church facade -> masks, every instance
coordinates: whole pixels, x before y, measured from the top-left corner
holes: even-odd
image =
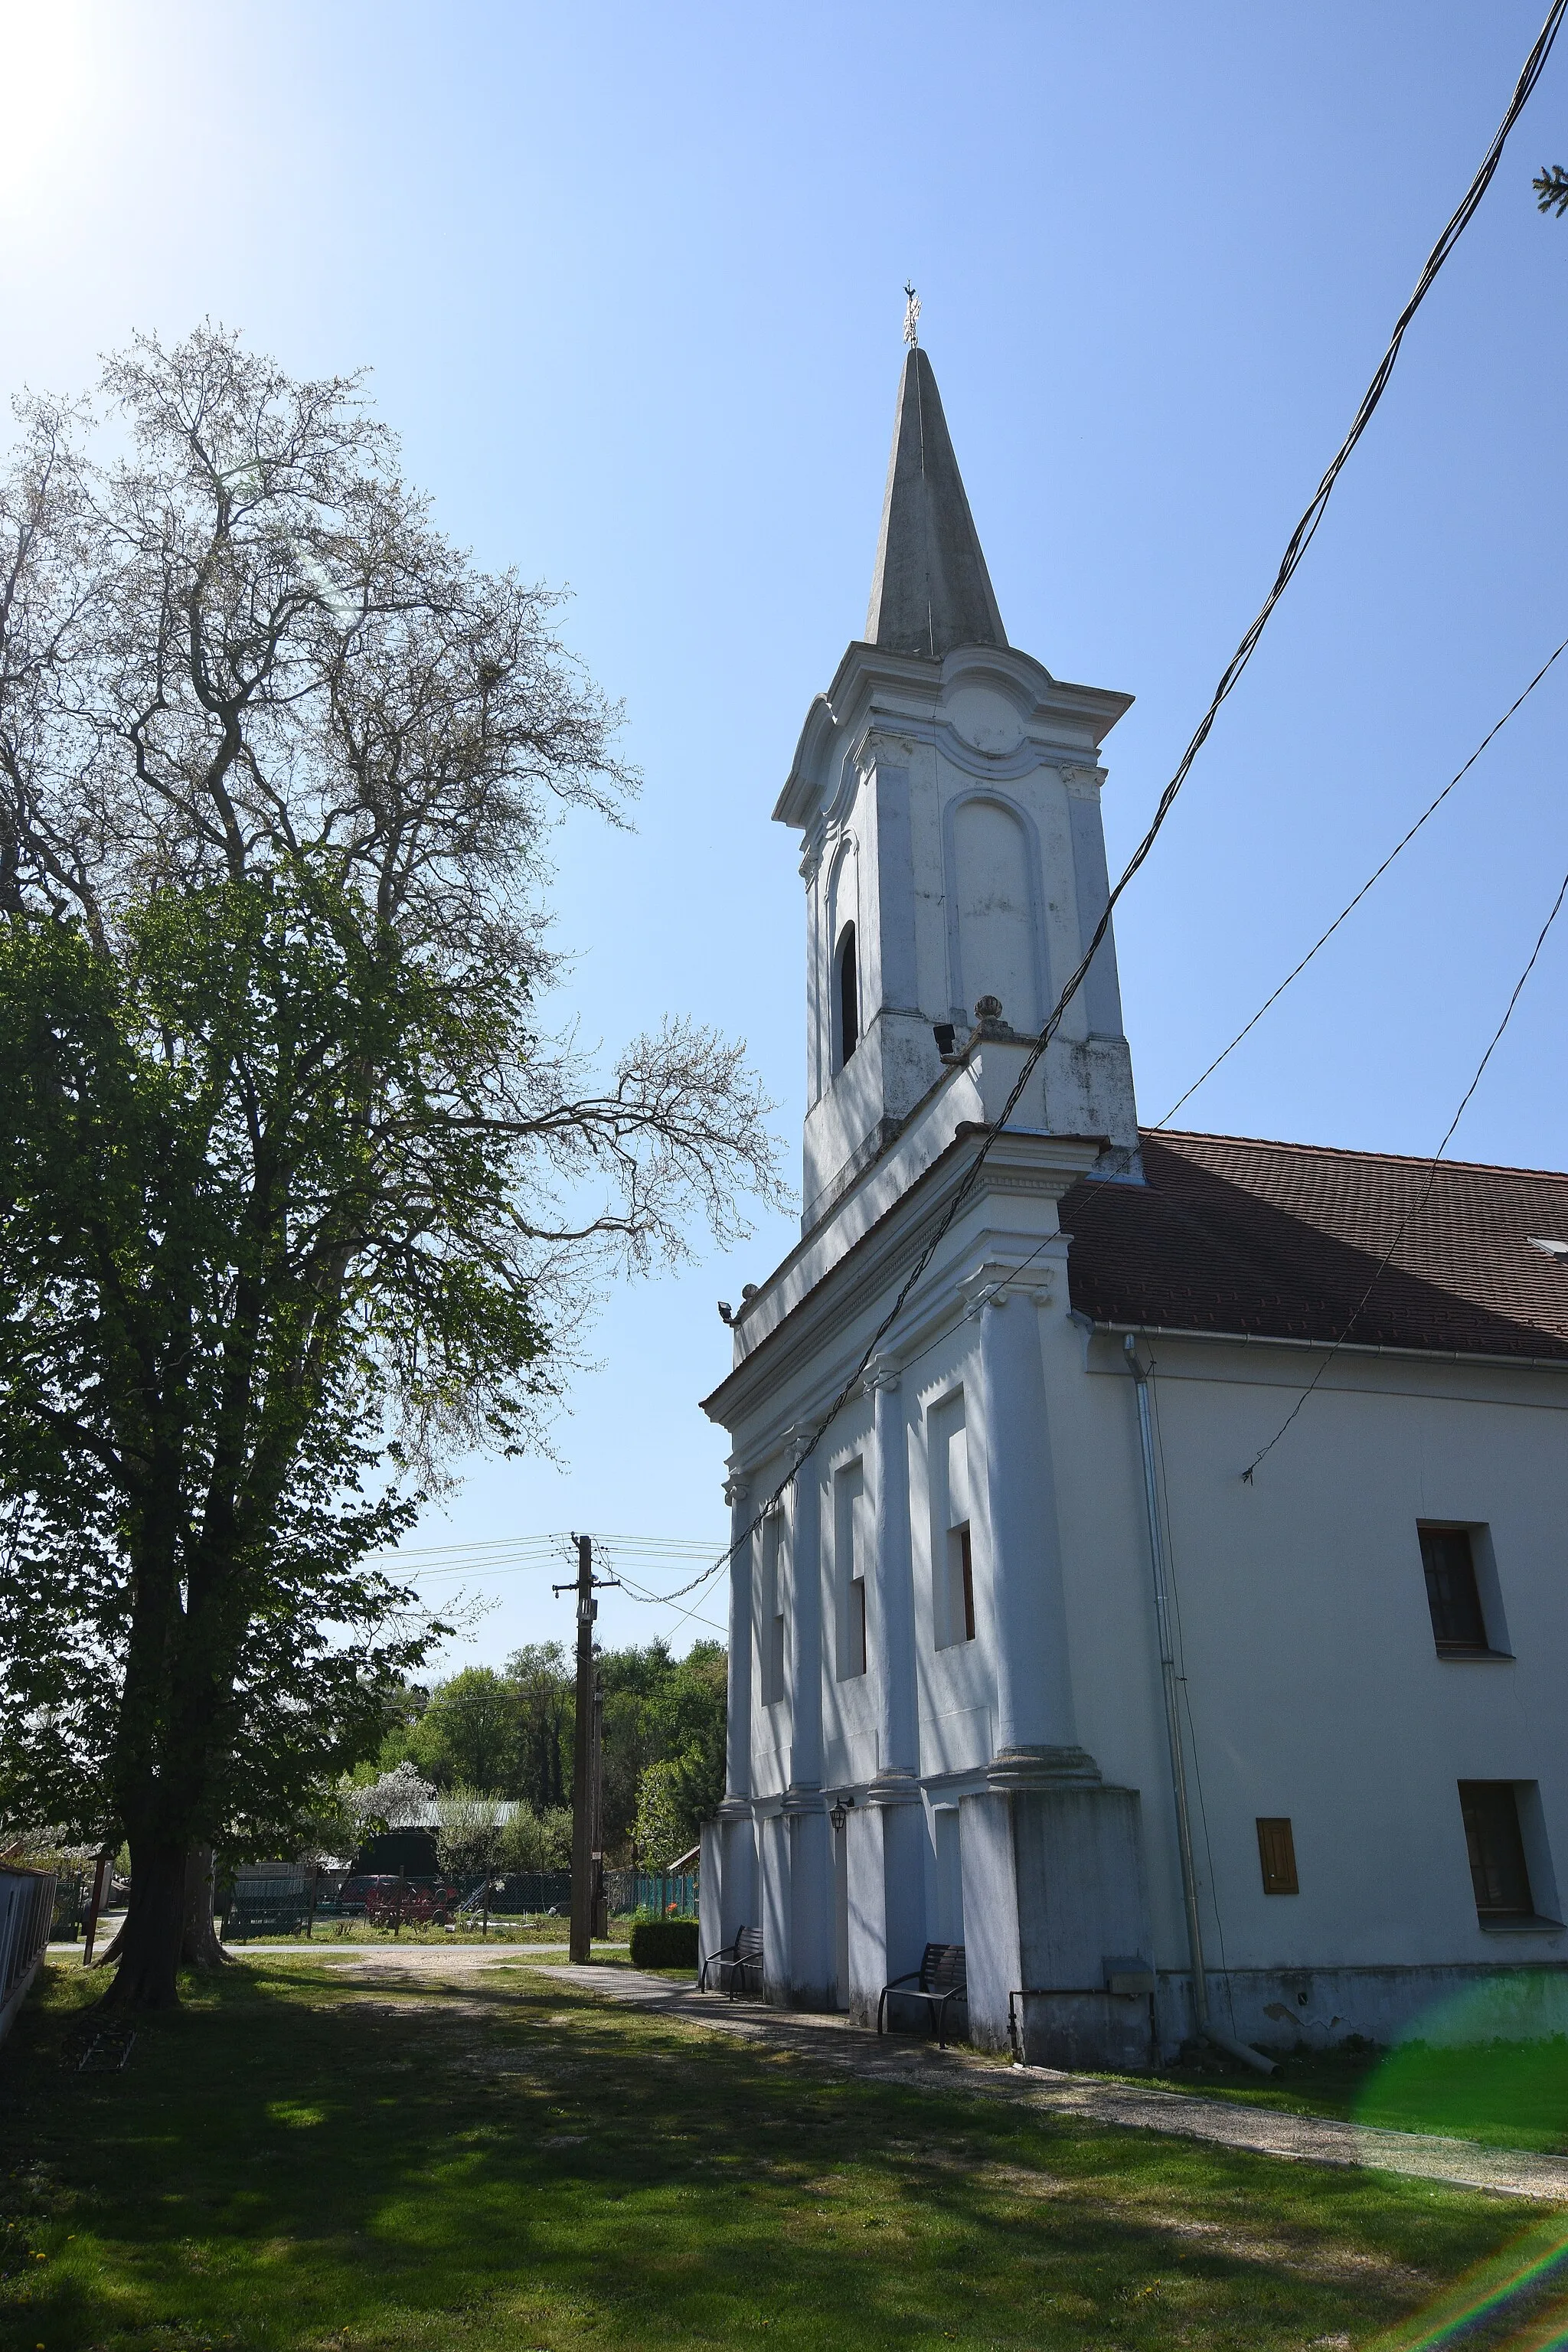
[[[733,1366],[705,1406],[732,1439],[728,1789],[702,1839],[702,1948],[761,1926],[769,1999],[874,2017],[879,1992],[934,1940],[965,1945],[972,2038],[1051,2063],[1142,2065],[1194,2035],[1264,2050],[1357,2032],[1385,2041],[1493,1979],[1521,2030],[1563,2030],[1568,1953],[1556,1872],[1568,1869],[1568,1178],[1139,1129],[1111,934],[989,1149],[1057,993],[1085,954],[1108,898],[1100,750],[1131,698],[1061,681],[1007,643],[925,352],[904,364],[867,630],[810,711],[774,816],[800,832],[807,902],[807,1091],[801,1242],[732,1316]],[[1307,1402],[1251,1478],[1244,1475],[1310,1388]]]

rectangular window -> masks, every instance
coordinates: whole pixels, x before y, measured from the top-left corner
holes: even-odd
[[[1291,1820],[1288,1817],[1258,1818],[1256,1824],[1264,1894],[1273,1895],[1294,1895],[1300,1892]]]
[[[866,1569],[868,1546],[866,1521],[867,1501],[862,1464],[854,1462],[837,1473],[834,1488],[834,1587],[837,1596],[837,1675],[840,1680],[863,1676],[868,1669]]]
[[[932,1412],[929,1424],[928,1453],[931,1475],[931,1538],[932,1635],[937,1649],[949,1648],[975,1640],[976,1620],[973,1553],[971,1530],[970,1476],[964,1397],[952,1396]]]
[[[1522,1838],[1515,1784],[1508,1781],[1460,1781],[1458,1787],[1477,1910],[1482,1920],[1533,1916],[1534,1908]]]
[[[932,1818],[935,1852],[935,1938],[945,1943],[962,1943],[964,1939],[960,1811],[955,1805],[935,1807]]]
[[[952,1549],[952,1565],[955,1580],[953,1595],[953,1620],[955,1634],[959,1626],[963,1628],[961,1639],[972,1642],[975,1637],[975,1615],[971,1527],[966,1523],[950,1532],[950,1545]]]
[[[1490,1648],[1479,1586],[1471,1529],[1465,1526],[1420,1526],[1418,1532],[1434,1637],[1439,1655],[1485,1654]]]
[[[785,1680],[785,1635],[782,1564],[783,1524],[781,1515],[775,1512],[764,1521],[763,1534],[762,1696],[764,1704],[774,1704],[784,1699]]]

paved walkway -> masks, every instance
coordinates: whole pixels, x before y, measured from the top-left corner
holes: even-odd
[[[1486,2148],[1460,2139],[1361,2126],[1355,2124],[1041,2068],[1002,2065],[962,2050],[941,2051],[928,2040],[903,2035],[878,2037],[840,2017],[788,2011],[712,1995],[623,1968],[548,1964],[549,1972],[605,1996],[671,2019],[785,2048],[860,2076],[1010,2099],[1037,2110],[1100,2123],[1192,2137],[1281,2158],[1380,2169],[1568,2205],[1568,2158]]]

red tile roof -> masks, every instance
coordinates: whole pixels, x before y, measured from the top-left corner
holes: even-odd
[[[1068,1262],[1072,1306],[1100,1321],[1501,1356],[1568,1359],[1568,1262],[1532,1246],[1529,1236],[1568,1240],[1568,1175],[1468,1164],[1429,1160],[1207,1135],[1143,1132],[1144,1186],[1083,1180],[1060,1202],[1061,1227],[1074,1236]]]

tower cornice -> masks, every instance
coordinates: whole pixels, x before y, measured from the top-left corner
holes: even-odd
[[[889,652],[858,640],[847,647],[828,692],[815,698],[802,731],[791,770],[773,813],[775,820],[805,829],[838,796],[848,769],[860,763],[866,744],[880,730],[938,742],[957,766],[979,775],[1019,774],[1041,763],[1092,766],[1103,738],[1131,706],[1131,695],[1058,680],[1034,657],[1006,646],[981,646],[958,647],[941,661]],[[1017,744],[999,755],[968,740],[943,710],[962,687],[989,688],[1004,697],[1017,714],[1020,732]]]

